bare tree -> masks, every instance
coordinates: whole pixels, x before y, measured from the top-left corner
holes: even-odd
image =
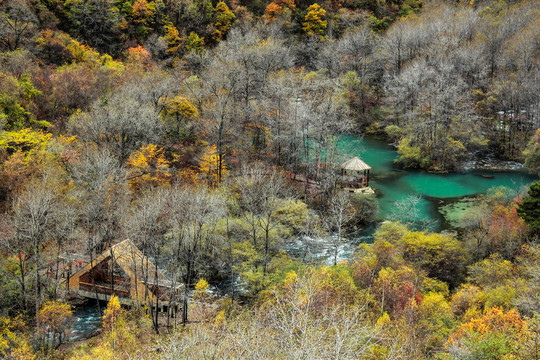
[[[250,167],[244,167],[242,171],[242,176],[238,179],[237,184],[240,195],[240,205],[244,211],[244,216],[252,227],[252,236],[253,244],[256,248],[260,244],[258,240],[257,228],[260,228],[263,234],[262,250],[263,256],[263,274],[266,275],[268,263],[271,257],[271,253],[275,251],[275,246],[272,246],[272,240],[271,231],[280,223],[274,214],[283,201],[286,196],[286,191],[285,184],[282,177],[274,171],[264,169],[260,164]]]
[[[60,251],[73,251],[78,238],[77,225],[78,215],[76,205],[72,202],[66,199],[56,205],[53,234],[56,241],[56,255],[53,293],[53,297],[56,302],[58,286],[60,282]],[[72,262],[68,261],[67,277],[66,282],[66,288],[68,294],[69,292],[69,281],[70,279]]]
[[[264,120],[264,125],[268,127],[272,135],[270,139],[270,144],[273,148],[272,151],[278,165],[284,166],[295,173],[297,172],[301,157],[302,139],[299,126],[301,112],[299,111],[301,107],[302,82],[301,75],[293,71],[275,73],[270,75],[265,87],[260,103],[264,106],[267,115]]]
[[[44,183],[32,184],[16,199],[13,205],[13,218],[16,230],[16,241],[19,243],[26,243],[30,245],[34,265],[36,287],[35,310],[37,315],[41,302],[41,250],[51,231],[54,215],[54,209],[56,198],[54,191],[46,186],[47,179],[44,179]],[[26,256],[26,253],[19,256]]]
[[[158,112],[152,103],[142,103],[126,90],[116,94],[105,100],[97,102],[89,113],[76,113],[70,120],[69,129],[87,143],[93,143],[108,150],[121,163],[125,162],[134,150],[146,144],[158,141],[162,132],[162,126],[160,122]]]
[[[224,322],[211,322],[192,325],[188,331],[174,333],[165,343],[159,359],[196,358],[260,359],[284,358],[297,360],[304,359],[361,359],[370,357],[374,348],[381,347],[385,348],[385,359],[393,360],[410,358],[401,339],[389,337],[381,327],[375,327],[370,323],[367,306],[362,303],[351,305],[342,300],[332,304],[324,303],[328,296],[322,290],[320,280],[314,272],[310,272],[297,280],[293,275],[283,286],[284,291],[270,290],[267,295],[270,300],[258,306],[252,311],[247,311]]]
[[[390,219],[394,221],[398,221],[404,224],[422,229],[429,229],[434,226],[435,222],[434,220],[422,218],[420,214],[420,205],[422,198],[418,195],[409,194],[408,196],[398,201],[394,202],[394,209],[390,215]]]
[[[0,245],[3,252],[14,256],[17,261],[17,281],[20,287],[20,296],[19,296],[21,303],[19,304],[23,311],[28,311],[28,306],[29,295],[30,287],[29,289],[28,279],[31,275],[31,262],[32,244],[18,233],[15,219],[13,218],[13,214],[5,213],[0,218]]]
[[[332,234],[329,238],[331,240],[333,251],[333,264],[337,266],[337,258],[339,250],[339,247],[346,239],[342,236],[345,231],[345,226],[351,221],[354,216],[354,209],[351,202],[349,193],[341,190],[337,190],[330,199],[326,213],[321,215],[321,217],[328,231]]]
[[[215,253],[220,247],[215,243],[221,239],[214,234],[217,222],[225,213],[225,208],[223,198],[205,188],[192,189],[188,188],[174,188],[170,194],[170,243],[169,247],[172,254],[173,267],[176,272],[180,273],[183,279],[184,286],[182,319],[184,324],[188,322],[189,292],[199,271],[204,267],[203,258]]]
[[[303,149],[304,173],[307,191],[308,178],[313,178],[319,181],[319,193],[331,193],[335,186],[334,178],[336,174],[335,168],[338,158],[337,148],[338,140],[338,135],[351,130],[353,126],[351,118],[338,93],[341,85],[340,80],[333,80],[318,76],[310,76],[304,84],[302,98],[301,129]]]
[[[159,285],[158,268],[164,252],[163,248],[167,242],[166,235],[169,230],[170,221],[169,218],[170,211],[169,206],[169,199],[170,191],[166,189],[158,189],[145,194],[133,204],[128,214],[124,219],[126,231],[146,256],[151,257],[154,261],[155,271],[152,275],[149,270],[149,262],[142,259],[140,264],[133,264],[134,267],[139,267],[141,273],[144,278],[143,280],[147,285],[145,288],[145,297],[148,301],[149,308],[155,331],[159,334],[158,313],[159,298],[167,294],[159,294]],[[151,303],[148,288],[151,283],[156,290],[155,297],[155,305]],[[140,273],[135,270],[135,274]]]
[[[234,64],[228,64],[225,62],[220,62],[218,58],[208,70],[203,75],[205,80],[204,85],[206,92],[202,107],[206,110],[200,114],[207,119],[207,126],[211,143],[216,144],[217,154],[217,183],[220,184],[223,180],[224,157],[227,147],[231,142],[231,138],[235,137],[234,131],[238,124],[235,120],[237,120],[239,113],[238,105],[235,100],[240,89],[240,82],[239,75],[235,68]]]
[[[78,226],[85,238],[86,253],[90,256],[91,274],[94,284],[94,260],[96,255],[101,253],[105,249],[111,247],[113,241],[117,239],[121,230],[120,221],[126,207],[128,198],[127,178],[125,170],[120,165],[118,160],[107,151],[103,149],[100,150],[90,147],[67,165],[67,171],[74,185],[72,196],[76,199],[78,206]],[[97,299],[97,290],[94,285],[94,289]]]

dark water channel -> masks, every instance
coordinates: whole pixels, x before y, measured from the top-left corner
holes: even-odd
[[[97,335],[100,331],[101,319],[102,315],[100,313],[95,300],[90,300],[86,303],[73,307],[73,320],[69,337],[70,341],[77,341]],[[105,304],[101,305],[105,307]]]

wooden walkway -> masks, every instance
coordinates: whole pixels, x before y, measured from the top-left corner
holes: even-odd
[[[371,195],[375,194],[375,192],[371,187],[367,186],[361,186],[353,187],[345,185],[340,187],[345,191],[356,193],[360,194]],[[287,177],[292,181],[300,183],[305,187],[306,180],[305,176],[301,174],[291,174]],[[320,189],[320,182],[312,179],[308,178],[308,190],[312,190],[311,191]]]

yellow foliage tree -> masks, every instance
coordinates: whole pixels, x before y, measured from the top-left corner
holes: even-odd
[[[215,30],[213,34],[213,37],[216,42],[218,42],[223,39],[231,28],[236,18],[236,17],[226,4],[225,2],[221,1],[216,6],[215,10],[215,14],[216,20],[214,24]]]
[[[8,317],[0,317],[0,357],[4,359],[31,360],[36,359],[28,342],[26,335],[24,335],[26,326],[20,315],[16,318],[12,319]]]
[[[162,100],[162,102],[164,105],[166,113],[174,119],[174,123],[172,125],[175,135],[180,139],[190,136],[190,127],[187,121],[197,118],[199,115],[198,109],[193,105],[185,98],[179,95],[172,98],[167,97]]]
[[[324,36],[327,26],[327,21],[323,19],[326,17],[326,11],[322,8],[316,3],[315,3],[308,7],[306,16],[305,17],[305,21],[302,28],[304,32],[308,35],[316,35],[322,37]]]
[[[209,289],[209,285],[207,281],[203,278],[201,278],[197,283],[195,287],[194,298],[198,300],[203,301],[207,300],[209,296],[208,289]]]
[[[117,296],[111,296],[111,297],[107,305],[107,307],[104,311],[104,315],[102,321],[102,328],[105,333],[112,332],[115,330],[115,327],[118,320],[120,318],[124,315],[124,311],[121,306],[121,305]]]
[[[224,159],[225,154],[221,154],[221,157],[218,153],[216,145],[210,145],[206,150],[202,156],[199,163],[200,173],[205,177],[208,182],[208,186],[217,186],[222,180],[228,172]]]
[[[52,156],[49,150],[53,142],[50,137],[53,135],[27,129],[23,129],[18,131],[0,133],[0,192],[15,193],[21,190],[28,179],[39,176],[46,164],[52,168],[51,162]]]
[[[165,98],[165,105],[167,113],[171,115],[176,115],[177,119],[181,118],[188,119],[198,117],[199,113],[196,107],[189,102],[185,97],[177,96],[173,98]]]
[[[45,303],[37,314],[37,318],[39,326],[39,331],[44,334],[48,333],[52,334],[51,344],[53,346],[57,335],[60,343],[62,343],[63,336],[62,336],[67,327],[68,323],[71,318],[73,313],[69,304],[54,301],[50,301]]]
[[[165,38],[167,42],[168,46],[167,53],[172,54],[176,53],[182,45],[182,39],[178,30],[172,23],[169,23],[165,25],[165,32],[166,30]]]
[[[151,335],[152,328],[150,320],[142,308],[134,306],[128,310],[124,310],[121,306],[119,299],[115,296],[111,296],[104,313],[102,320],[103,335],[97,338],[97,340],[90,349],[86,344],[73,351],[70,360],[88,360],[99,359],[104,360],[115,359],[144,358],[143,354],[147,354],[147,347],[155,340]]]
[[[165,186],[169,184],[171,179],[170,169],[169,167],[170,163],[165,157],[163,149],[154,144],[149,144],[132,153],[128,160],[128,164],[131,168],[131,176],[129,181],[131,189],[136,192],[148,187],[154,187]]]
[[[192,51],[198,54],[202,54],[204,51],[204,38],[199,37],[195,32],[191,32],[187,38],[185,43],[185,47],[187,51]]]

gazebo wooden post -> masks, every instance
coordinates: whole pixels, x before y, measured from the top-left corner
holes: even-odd
[[[367,172],[367,177],[366,186],[369,186],[369,178],[370,170],[365,171]]]

